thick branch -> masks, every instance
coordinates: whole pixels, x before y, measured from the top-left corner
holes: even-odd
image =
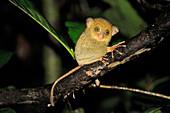
[[[144,6],[145,8],[153,8],[153,9],[157,9],[157,10],[164,10],[167,9],[170,6],[169,1],[160,1],[159,3],[158,1],[155,1],[154,0],[151,2],[151,0],[138,0],[137,2],[139,2],[141,5]],[[151,2],[151,3],[150,2]]]
[[[154,23],[149,26],[137,35],[126,42],[126,47],[124,48],[118,48],[117,50],[121,52],[123,54],[121,55],[116,51],[112,54],[114,54],[114,58],[111,57],[111,53],[109,53],[105,56],[103,56],[107,59],[104,63],[99,61],[92,64],[87,65],[83,66],[79,69],[65,78],[60,81],[56,86],[54,92],[54,101],[57,102],[58,100],[68,96],[69,94],[88,86],[95,79],[106,74],[109,70],[110,71],[118,66],[118,65],[123,64],[133,59],[138,55],[146,51],[149,51],[154,48],[157,47],[158,44],[162,42],[162,40],[168,38],[170,35],[170,11],[166,11],[166,12],[162,14],[156,19]],[[19,104],[30,104],[35,103],[40,105],[45,108],[48,106],[46,105],[50,103],[50,92],[52,84],[51,84],[36,88],[31,88],[8,90],[4,90],[0,92],[0,105]]]

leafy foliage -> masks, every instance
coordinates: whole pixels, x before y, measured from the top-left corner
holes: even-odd
[[[168,76],[163,76],[165,77],[157,78],[158,79],[152,78],[153,79],[154,79],[150,85],[151,86],[148,86],[149,91],[150,90],[153,90],[155,88],[159,85],[170,80],[170,77]],[[138,81],[136,85],[140,87],[141,88],[145,89],[148,82],[146,78],[143,79],[139,81]]]
[[[112,7],[103,13],[103,17],[104,16],[109,19],[112,23],[117,25],[121,32],[123,34],[128,37],[131,37],[135,35],[141,31],[141,30],[145,28],[147,24],[144,21],[138,14],[135,10],[130,4],[127,0],[104,0],[104,1],[112,6]],[[108,15],[111,14],[113,15]]]
[[[101,10],[100,8],[96,7],[93,8],[86,12],[87,16],[96,17],[103,17],[109,20],[111,23],[116,25],[120,30],[121,34],[123,34],[125,36],[130,38],[138,33],[147,26],[146,22],[145,22],[131,5],[128,1],[129,0],[102,0],[107,4],[111,6],[109,8],[105,10]]]
[[[66,28],[67,26],[68,28],[68,32],[70,36],[70,37],[74,43],[76,43],[79,37],[84,30],[85,30],[86,26],[85,24],[76,22],[68,21],[65,23]]]
[[[4,108],[2,108],[0,109],[0,113],[16,113],[14,110],[8,107]]]
[[[13,52],[3,51],[5,50],[0,50],[0,68],[8,62],[13,54]]]
[[[38,23],[52,35],[56,39],[64,46],[74,59],[74,53],[70,48],[64,38],[55,31],[54,29],[49,23],[39,12],[35,6],[28,0],[9,0],[9,1],[20,9],[28,15]]]
[[[161,108],[162,107],[157,107],[159,108],[152,108],[144,112],[145,113],[162,113]]]
[[[64,113],[85,113],[84,109],[83,108],[79,108],[74,110],[70,110],[67,108],[65,108],[63,112]]]

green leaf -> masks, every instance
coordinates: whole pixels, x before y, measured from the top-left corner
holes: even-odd
[[[150,89],[152,90],[159,85],[163,83],[168,81],[169,79],[170,81],[170,77],[169,76],[165,76],[163,77],[162,77],[153,81],[152,85],[151,83],[151,88]]]
[[[85,113],[84,109],[82,108],[78,108],[74,110],[70,110],[66,107],[63,112],[64,113]]]
[[[0,113],[16,113],[14,110],[8,107],[4,108],[2,108],[0,109]]]
[[[129,37],[131,37],[137,34],[138,33],[148,25],[145,22],[127,0],[104,0],[104,2],[108,3],[111,7],[102,14],[104,17],[111,21],[111,23],[115,24],[119,28],[121,33],[126,36]]]
[[[3,51],[5,50],[0,50],[0,68],[8,62],[13,54],[13,52]]]
[[[8,87],[0,88],[0,91],[7,90],[7,89],[11,90],[12,89],[16,89],[16,87],[14,86],[6,86]]]
[[[162,113],[162,111],[160,109],[163,107],[160,107],[156,108],[152,108],[144,112],[145,113]]]
[[[120,100],[120,98],[118,97],[109,97],[105,99],[101,102],[101,103],[99,108],[102,109],[107,110],[115,108],[118,104],[118,103]]]
[[[9,0],[9,1],[24,12],[28,15],[38,23],[52,35],[56,39],[64,46],[74,59],[74,53],[70,48],[64,38],[55,31],[54,29],[49,23],[39,12],[35,6],[28,0]]]
[[[153,80],[151,84],[150,85],[149,91],[150,90],[151,91],[159,85],[163,83],[168,81],[169,79],[170,81],[170,77],[168,76],[163,76],[165,77],[157,78],[158,79],[152,78]],[[147,78],[145,78],[137,82],[137,86],[141,87],[141,88],[145,89],[147,84]]]
[[[76,22],[68,21],[65,23],[66,28],[67,26],[68,28],[68,32],[70,36],[70,37],[75,44],[76,44],[77,41],[82,32],[85,30],[86,26],[85,24]]]

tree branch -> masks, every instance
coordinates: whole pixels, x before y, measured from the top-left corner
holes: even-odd
[[[150,25],[145,29],[135,36],[125,42],[126,46],[127,47],[121,48],[117,48],[118,52],[116,51],[113,53],[114,57],[113,59],[111,53],[108,53],[103,57],[107,59],[104,63],[99,61],[92,64],[87,65],[83,66],[79,69],[65,78],[60,81],[59,82],[56,86],[54,90],[54,102],[56,102],[61,99],[65,98],[70,94],[81,89],[86,87],[92,83],[95,79],[106,74],[107,72],[112,70],[116,68],[118,66],[132,60],[137,56],[147,51],[149,51],[156,47],[158,47],[156,46],[162,42],[162,41],[170,36],[170,10],[166,11],[162,14]],[[50,103],[50,92],[52,84],[48,84],[42,87],[34,88],[15,89],[9,90],[4,90],[0,92],[0,105],[21,104],[36,104],[40,105],[43,109],[46,109],[48,104]],[[121,52],[122,54],[118,53]]]
[[[158,1],[154,1],[154,0],[152,1],[151,0],[138,0],[137,2],[140,3],[142,6],[144,6],[145,8],[152,8],[152,9],[162,10],[163,11],[164,9],[167,9],[170,6],[169,1],[160,1],[159,3]],[[151,3],[150,2],[151,2]],[[161,3],[162,2],[162,3]]]

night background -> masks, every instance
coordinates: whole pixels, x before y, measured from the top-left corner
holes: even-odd
[[[54,82],[57,78],[78,65],[66,49],[41,26],[35,21],[22,11],[7,0],[0,0],[0,16],[1,20],[0,25],[0,62],[1,64],[6,57],[10,57],[8,61],[0,67],[0,91],[6,89],[11,89],[30,88],[37,87]],[[40,12],[63,38],[67,41],[69,47],[74,49],[75,45],[68,32],[68,28],[65,24],[68,20],[85,24],[86,18],[90,17],[94,18],[99,17],[105,18],[111,22],[111,23],[119,28],[120,32],[111,38],[113,43],[119,40],[127,40],[131,38],[147,27],[149,25],[163,12],[164,8],[154,8],[155,4],[162,6],[169,4],[169,0],[142,0],[135,0],[137,1],[131,0],[30,0]],[[75,93],[76,98],[74,100],[71,95],[70,97],[64,101],[58,102],[53,109],[53,107],[48,108],[45,112],[48,113],[113,113],[166,113],[170,112],[170,104],[169,100],[137,93],[126,91],[96,88],[96,89],[87,88],[87,89],[79,91]],[[115,85],[141,89],[168,95],[170,95],[170,71],[169,67],[170,57],[169,51],[170,47],[170,39],[165,39],[158,47],[151,51],[144,53],[137,58],[115,69],[100,79],[101,84],[108,85]],[[19,105],[0,106],[0,113],[31,113],[36,109],[36,105],[19,104]]]

